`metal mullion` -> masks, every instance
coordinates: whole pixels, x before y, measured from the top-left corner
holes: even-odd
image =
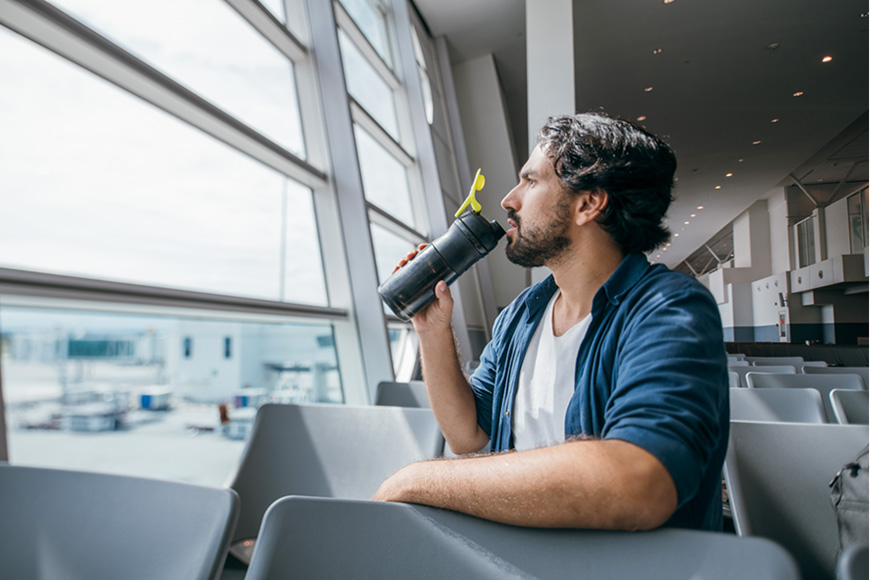
[[[254,130],[216,106],[53,6],[41,0],[0,0],[0,23],[129,92],[141,98],[263,163],[309,187],[323,187],[327,179],[324,172]]]
[[[401,82],[392,69],[383,59],[341,4],[338,0],[334,1],[336,19],[336,23],[346,34],[367,60],[379,74],[387,83],[393,91],[399,90],[402,86]]]
[[[343,320],[349,316],[345,309],[300,304],[154,286],[6,268],[0,268],[0,295],[16,295],[30,297],[56,298],[83,301],[136,304],[177,308],[189,308],[242,313]]]
[[[292,61],[297,62],[301,61],[308,57],[308,51],[304,44],[298,39],[267,9],[261,4],[253,0],[224,0],[265,38]]]
[[[404,238],[413,237],[416,243],[428,242],[429,238],[425,235],[407,225],[384,210],[371,203],[367,202],[367,205],[370,223],[376,224]]]
[[[349,96],[352,119],[364,129],[382,146],[394,157],[398,159],[406,168],[410,168],[414,166],[415,160],[413,156],[409,153],[388,133],[383,128],[362,106]]]

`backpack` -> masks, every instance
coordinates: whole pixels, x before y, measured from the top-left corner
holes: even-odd
[[[865,446],[851,462],[845,464],[830,483],[832,504],[836,512],[839,532],[840,550],[854,543],[868,544],[868,490],[870,490],[870,478],[868,478],[868,450],[870,446]]]

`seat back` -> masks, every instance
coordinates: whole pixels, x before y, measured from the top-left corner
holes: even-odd
[[[852,374],[860,376],[863,381],[864,389],[867,389],[870,382],[870,372],[868,372],[868,367],[806,367],[806,366],[801,369],[804,374]]]
[[[779,357],[748,357],[744,359],[754,366],[793,366],[797,368],[805,362],[802,356],[781,356]]]
[[[842,424],[860,424],[867,425],[870,420],[868,416],[868,405],[870,405],[870,392],[863,390],[854,390],[832,389],[829,394],[831,406],[837,423]]]
[[[384,381],[377,385],[375,405],[384,406],[394,406],[416,408],[431,408],[424,381],[396,382],[390,382]]]
[[[441,432],[431,410],[393,407],[332,405],[290,405],[266,404],[259,409],[248,441],[236,473],[231,480],[230,486],[238,492],[241,500],[241,511],[233,542],[255,538],[266,509],[278,498],[288,495],[301,495],[359,499],[368,499],[384,480],[400,468],[414,461],[436,457],[442,444]]]
[[[730,388],[736,388],[740,387],[740,376],[738,373],[728,370],[729,383]]]
[[[728,365],[729,370],[737,373],[740,379],[740,387],[747,387],[748,385],[746,377],[748,373],[766,373],[789,374],[796,374],[796,369],[792,366],[764,366],[760,367],[748,366],[734,366]]]
[[[865,426],[822,425],[790,423],[771,423],[732,421],[724,472],[736,532],[742,536],[750,535],[770,538],[786,548],[797,560],[804,578],[833,579],[839,542],[836,514],[831,504],[828,484],[835,474],[867,444],[869,429]]]
[[[828,422],[836,423],[837,419],[831,404],[829,394],[832,389],[861,390],[863,383],[859,376],[851,375],[829,375],[823,377],[819,375],[747,373],[746,378],[749,388],[814,388],[820,393]]]
[[[782,548],[763,538],[739,538],[734,535],[670,528],[644,532],[538,529],[504,525],[445,510],[399,503],[330,500],[319,498],[287,497],[275,503],[268,511],[246,580],[262,580],[278,578],[360,578],[433,580],[446,578],[479,579],[518,579],[635,578],[675,580],[697,578],[712,580],[739,577],[783,580],[799,578],[794,561]]]
[[[3,578],[45,578],[154,580],[214,580],[219,577],[239,510],[238,496],[231,490],[141,478],[0,464],[0,559]]]
[[[781,388],[757,389],[731,388],[730,393],[730,415],[732,420],[753,421],[770,421],[812,423],[822,424],[828,422],[821,397],[817,390],[810,388]]]

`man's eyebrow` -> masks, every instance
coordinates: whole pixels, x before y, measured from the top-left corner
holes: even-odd
[[[538,174],[532,169],[525,169],[521,171],[519,175],[520,179],[527,179],[531,177],[533,177]]]

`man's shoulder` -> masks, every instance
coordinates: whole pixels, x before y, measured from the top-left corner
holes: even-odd
[[[710,292],[706,287],[693,277],[683,273],[671,270],[663,265],[657,264],[651,266],[647,272],[638,282],[629,294],[635,298],[647,299],[655,297],[661,300],[691,298],[700,298],[706,300],[715,306],[715,302]]]

